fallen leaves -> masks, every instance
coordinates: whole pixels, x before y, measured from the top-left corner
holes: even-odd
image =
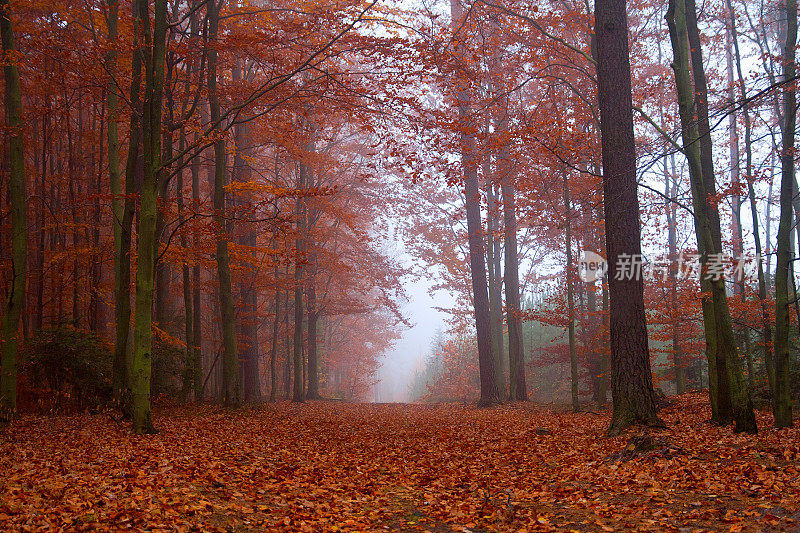
[[[743,436],[707,424],[704,397],[686,394],[661,414],[671,429],[651,432],[655,448],[621,461],[607,461],[609,456],[627,448],[632,435],[604,438],[608,415],[554,413],[531,405],[508,405],[486,410],[460,406],[342,404],[317,401],[300,406],[285,403],[238,411],[196,406],[156,412],[160,434],[134,438],[105,416],[22,418],[0,436],[0,530],[56,529],[85,530],[149,529],[153,530],[420,531],[606,531],[631,530],[698,531],[723,529],[733,531],[794,530],[800,525],[800,467],[797,453],[800,435],[797,429],[773,430],[763,414],[759,436]]]

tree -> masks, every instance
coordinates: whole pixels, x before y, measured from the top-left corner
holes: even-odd
[[[760,258],[764,256],[760,233],[756,193],[754,185],[753,164],[752,122],[746,83],[742,68],[742,64],[736,22],[736,17],[732,2],[728,0],[727,5],[730,17],[730,29],[738,84],[741,98],[743,102],[742,109],[745,131],[745,152],[746,156],[745,169],[745,175],[750,208],[756,257]],[[763,263],[759,260],[757,265],[758,285],[758,296],[761,314],[762,340],[764,359],[770,391],[774,391],[774,364],[772,358],[772,329],[767,304],[767,286]]]
[[[572,233],[571,206],[568,183],[568,173],[563,168],[563,193],[565,221],[566,283],[567,291],[568,337],[570,360],[572,412],[579,412],[580,408],[578,390],[578,367],[576,349],[575,327],[576,319],[575,315],[573,266],[572,253]]]
[[[711,276],[708,266],[713,259],[721,256],[722,246],[719,216],[716,206],[710,202],[715,193],[715,183],[708,116],[707,92],[693,0],[673,0],[668,9],[667,18],[673,49],[675,75],[682,129],[683,149],[688,161],[693,201],[696,237],[703,267],[701,274],[701,287],[704,293],[703,304],[703,317],[706,341],[706,351],[709,364],[709,392],[712,408],[712,421],[721,424],[734,422],[736,431],[756,432],[756,423],[751,400],[740,366],[723,276]],[[694,92],[689,75],[694,72]]]
[[[784,66],[783,81],[790,84],[783,88],[783,116],[781,158],[780,214],[777,239],[775,282],[775,383],[773,403],[775,426],[779,428],[792,426],[792,407],[790,395],[790,345],[789,341],[790,321],[789,282],[794,280],[794,271],[791,265],[793,259],[790,249],[790,240],[795,181],[794,153],[796,118],[796,88],[791,83],[796,74],[795,57],[795,47],[797,39],[797,0],[786,0],[787,21],[783,62]]]
[[[22,93],[15,55],[16,51],[14,29],[8,0],[0,0],[0,35],[2,42],[4,79],[5,83],[4,108],[6,119],[8,159],[10,175],[8,200],[11,206],[11,235],[12,257],[7,296],[2,322],[2,329],[0,336],[0,424],[6,423],[15,415],[17,402],[17,363],[20,317],[25,299],[27,275],[27,208],[24,148],[24,131],[22,119]]]
[[[304,204],[303,196],[308,179],[309,168],[302,161],[298,166],[297,172],[296,191],[297,196],[295,209],[296,227],[294,274],[294,314],[293,361],[293,381],[292,402],[305,402],[305,385],[303,377],[304,341],[303,329],[304,317],[304,307],[303,300],[305,272],[304,266],[306,249],[306,208]]]
[[[526,401],[528,397],[525,375],[525,362],[521,312],[519,272],[519,262],[517,242],[517,221],[513,164],[511,160],[511,138],[508,130],[509,118],[508,96],[501,97],[500,116],[496,126],[502,142],[498,158],[498,171],[500,179],[503,209],[504,231],[504,282],[506,298],[506,321],[508,326],[510,397],[512,401]]]
[[[240,404],[238,353],[234,307],[228,249],[228,228],[230,224],[226,216],[226,197],[225,190],[227,174],[225,144],[224,135],[220,133],[214,144],[214,184],[213,195],[214,219],[217,226],[216,252],[217,272],[220,286],[219,290],[223,337],[223,371],[224,401],[226,405],[234,407]],[[208,4],[208,35],[211,42],[207,53],[208,59],[208,76],[209,106],[211,122],[215,128],[220,126],[221,119],[221,109],[217,87],[218,67],[218,55],[215,42],[219,34],[219,19],[224,0],[210,0]]]
[[[143,175],[140,198],[135,307],[134,341],[133,356],[129,372],[131,391],[131,411],[134,433],[153,433],[155,429],[152,423],[150,411],[150,387],[152,356],[152,311],[156,253],[158,240],[156,235],[157,201],[159,182],[163,173],[161,162],[161,130],[167,26],[167,0],[154,0],[154,25],[151,33],[148,0],[136,0],[135,18],[140,26],[141,42],[137,44],[143,48],[145,79],[142,120],[142,143]]]
[[[641,276],[629,276],[619,268],[625,258],[636,260],[641,257],[641,236],[636,178],[636,160],[633,123],[630,66],[628,52],[628,26],[625,0],[597,0],[595,8],[595,31],[597,46],[598,101],[600,109],[607,260],[609,265],[611,380],[613,401],[613,414],[609,433],[616,434],[632,424],[663,425],[657,416],[650,364],[643,293],[643,281]]]
[[[465,20],[465,14],[460,0],[451,0],[450,4],[457,65],[454,79],[460,134],[461,162],[464,179],[466,203],[466,211],[473,303],[478,341],[478,352],[480,373],[481,393],[480,405],[489,406],[502,400],[497,386],[495,362],[491,333],[487,279],[480,209],[480,196],[478,180],[478,164],[476,143],[474,134],[475,128],[469,93],[466,60],[463,41],[464,35],[458,32]]]

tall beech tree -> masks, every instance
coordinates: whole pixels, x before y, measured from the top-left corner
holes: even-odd
[[[568,323],[567,328],[570,362],[571,388],[571,399],[573,412],[580,412],[578,373],[578,368],[576,346],[575,326],[576,322],[574,298],[574,278],[572,252],[572,211],[568,183],[568,174],[566,169],[562,169],[563,179],[563,191],[565,238],[566,266],[565,270],[567,298],[567,313]]]
[[[237,338],[228,246],[229,239],[228,234],[230,223],[226,214],[226,183],[228,175],[226,165],[226,144],[224,134],[220,131],[214,143],[214,181],[213,196],[214,218],[217,227],[216,252],[217,273],[219,281],[220,310],[222,319],[223,347],[222,367],[223,371],[223,393],[225,405],[238,406],[241,401],[239,383],[239,372]],[[209,47],[207,53],[207,64],[210,119],[214,128],[221,128],[221,108],[217,86],[218,70],[218,55],[216,43],[219,33],[220,12],[225,0],[209,0],[208,5],[208,25]]]
[[[641,255],[641,234],[637,193],[635,144],[634,140],[626,0],[597,0],[595,7],[595,31],[597,47],[597,75],[601,128],[606,245],[609,277],[609,296],[611,381],[613,401],[613,413],[609,433],[616,434],[632,424],[663,425],[657,416],[650,364],[642,278],[619,270],[624,258],[637,260]]]
[[[504,283],[506,299],[506,321],[508,329],[510,396],[511,400],[524,401],[528,399],[528,395],[525,374],[525,355],[522,331],[522,313],[520,293],[519,268],[515,181],[515,174],[511,154],[511,141],[509,133],[509,106],[507,94],[501,98],[500,115],[497,125],[497,131],[501,138],[501,146],[498,157],[498,170],[501,186],[504,228]]]
[[[758,205],[754,184],[755,178],[753,170],[753,146],[752,135],[753,127],[748,92],[742,65],[736,16],[732,1],[728,0],[727,7],[730,18],[730,29],[733,58],[736,71],[736,81],[739,88],[739,96],[742,102],[742,113],[744,122],[745,170],[745,177],[753,230],[753,235],[756,257],[760,258],[764,256],[764,251],[761,240]],[[757,268],[758,297],[761,313],[761,330],[763,357],[770,391],[774,391],[774,364],[772,356],[772,329],[768,310],[766,278],[762,261],[758,261]]]
[[[456,105],[458,113],[461,161],[465,190],[467,224],[473,304],[478,342],[478,353],[480,373],[481,392],[480,405],[489,406],[501,401],[501,395],[497,385],[496,374],[496,363],[491,335],[487,278],[480,208],[481,199],[478,178],[478,166],[479,162],[475,137],[476,127],[468,86],[469,82],[466,52],[464,41],[466,37],[463,26],[466,14],[460,0],[450,0],[450,6],[453,34],[453,42],[455,58],[454,86]]]
[[[4,106],[7,135],[7,153],[9,172],[8,196],[11,212],[11,271],[8,280],[7,295],[0,334],[0,424],[6,423],[15,415],[17,406],[17,373],[20,318],[25,300],[27,276],[27,206],[24,149],[24,131],[22,116],[22,92],[17,64],[14,28],[11,18],[12,14],[8,0],[0,0],[0,37],[2,41],[4,80]]]
[[[786,0],[786,31],[783,49],[783,80],[786,84],[783,88],[783,122],[780,160],[781,165],[780,212],[777,240],[775,282],[775,370],[773,408],[775,427],[792,427],[792,404],[790,394],[790,295],[795,292],[788,282],[794,281],[794,270],[791,264],[793,260],[790,244],[794,190],[796,186],[795,165],[796,89],[792,81],[796,74],[795,60],[796,56],[795,46],[797,39],[797,0]]]
[[[712,420],[719,424],[735,423],[735,431],[757,432],[756,423],[750,395],[741,369],[723,277],[710,274],[709,263],[722,255],[722,245],[719,214],[711,199],[716,192],[708,114],[707,91],[693,0],[671,0],[667,13],[674,58],[673,67],[678,95],[684,152],[687,158],[692,190],[696,235],[702,263],[701,284],[705,294],[703,301],[703,316],[710,383],[709,392],[712,409]],[[693,72],[694,91],[690,77]]]
[[[133,355],[130,367],[131,409],[133,428],[136,433],[154,433],[150,410],[150,387],[152,356],[152,313],[156,254],[158,239],[156,234],[157,200],[160,180],[164,178],[161,157],[161,131],[167,31],[167,0],[153,0],[153,24],[151,30],[149,1],[137,0],[135,16],[140,26],[141,42],[145,80],[141,126],[143,173],[140,197],[135,306],[135,318]]]
[[[303,374],[304,352],[304,304],[303,300],[305,279],[306,227],[306,208],[303,196],[307,185],[309,169],[301,159],[296,170],[296,183],[295,188],[297,196],[295,207],[295,229],[296,233],[294,267],[294,332],[292,348],[292,367],[293,379],[292,402],[305,402],[305,382]]]

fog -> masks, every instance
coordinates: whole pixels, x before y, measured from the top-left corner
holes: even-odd
[[[430,354],[431,344],[438,331],[445,329],[446,313],[435,308],[450,306],[456,300],[453,296],[440,290],[433,295],[428,293],[433,283],[428,279],[423,278],[418,280],[405,282],[404,287],[408,297],[408,303],[402,308],[404,315],[413,326],[403,330],[402,336],[392,349],[385,354],[377,376],[378,382],[375,387],[374,402],[406,402],[410,400],[409,387],[416,371],[424,369],[425,363]]]

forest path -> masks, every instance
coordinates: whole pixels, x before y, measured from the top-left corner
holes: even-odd
[[[281,403],[232,411],[202,405],[155,410],[156,435],[136,437],[105,415],[58,417],[23,416],[0,436],[0,531],[60,527],[72,530],[111,529],[269,531],[519,531],[576,530],[583,531],[654,530],[796,531],[800,526],[800,429],[772,430],[768,414],[759,413],[760,435],[733,435],[730,428],[717,428],[706,423],[708,412],[703,394],[688,394],[661,412],[670,429],[652,432],[652,438],[670,442],[670,450],[655,449],[623,462],[609,460],[639,429],[616,438],[604,437],[610,413],[588,414],[554,413],[533,405],[519,404],[487,409],[453,405],[351,404],[337,402]]]

